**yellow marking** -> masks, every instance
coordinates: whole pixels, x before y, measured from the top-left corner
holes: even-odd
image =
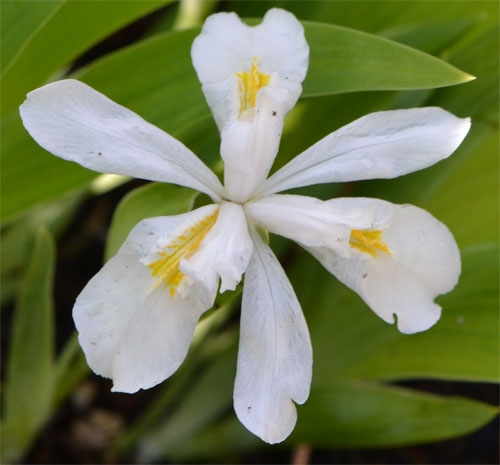
[[[257,92],[261,88],[267,86],[270,80],[271,76],[260,72],[257,63],[258,59],[254,56],[251,66],[251,71],[247,71],[240,73],[236,73],[236,75],[239,79],[238,87],[239,85],[240,109],[240,115],[245,111],[250,109],[255,106]]]
[[[355,248],[376,258],[378,250],[386,253],[392,255],[387,246],[381,239],[382,231],[376,230],[377,231],[363,230],[351,230],[350,245]]]
[[[211,229],[217,220],[218,210],[215,213],[203,219],[193,226],[189,227],[180,235],[164,248],[167,250],[156,252],[161,258],[148,264],[151,270],[152,276],[158,278],[154,288],[163,283],[169,288],[171,297],[174,297],[177,288],[185,277],[184,273],[180,272],[179,265],[181,258],[186,257],[190,257],[196,250],[202,240]]]

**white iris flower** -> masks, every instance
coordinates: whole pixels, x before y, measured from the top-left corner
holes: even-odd
[[[245,272],[234,406],[239,419],[249,430],[271,444],[282,441],[291,433],[296,422],[296,405],[307,401],[311,381],[312,349],[307,326],[297,298],[277,258],[255,230],[257,225],[302,244],[338,279],[357,292],[380,317],[409,334],[430,328],[439,318],[441,310],[433,298],[454,288],[460,273],[460,256],[455,242],[447,227],[419,207],[363,198],[341,198],[325,201],[303,196],[276,194],[281,191],[312,184],[396,177],[424,168],[449,156],[458,147],[470,128],[470,119],[460,119],[437,107],[378,112],[361,118],[325,137],[266,180],[278,149],[284,117],[298,99],[307,69],[309,51],[301,24],[288,11],[270,9],[261,25],[248,28],[234,13],[219,13],[208,18],[192,49],[193,62],[221,134],[221,155],[225,163],[224,187],[202,161],[176,139],[79,81],[65,80],[49,84],[30,93],[20,110],[24,125],[35,140],[49,152],[93,170],[182,185],[208,194],[214,203],[180,215],[145,219],[135,226],[117,254],[105,264],[79,295],[73,311],[80,342],[90,366],[97,374],[113,379],[113,390],[131,393],[154,386],[173,374],[185,358],[195,326],[203,313],[212,307],[217,291],[234,290]]]

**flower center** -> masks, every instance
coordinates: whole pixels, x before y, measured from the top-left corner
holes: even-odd
[[[370,254],[374,259],[377,255],[378,251],[386,252],[388,255],[392,255],[387,246],[381,239],[382,231],[376,230],[377,231],[363,230],[352,230],[350,239],[349,244],[353,247],[361,251]]]
[[[240,101],[240,115],[244,112],[254,107],[258,90],[262,87],[268,86],[271,76],[260,72],[257,65],[258,59],[254,56],[251,66],[251,70],[236,74],[239,80],[238,84]]]
[[[148,264],[151,270],[152,276],[157,278],[156,287],[162,283],[169,288],[171,297],[174,297],[175,293],[185,276],[179,269],[180,260],[184,257],[190,257],[197,249],[200,243],[216,222],[219,210],[217,209],[215,213],[203,219],[194,225],[189,227],[180,235],[163,248],[166,250],[157,252],[161,258]]]

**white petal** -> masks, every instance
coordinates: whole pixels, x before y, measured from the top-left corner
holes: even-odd
[[[172,298],[166,287],[159,287],[149,295],[143,303],[141,308],[132,315],[126,328],[121,337],[117,346],[112,368],[113,391],[134,393],[139,389],[145,389],[155,386],[173,374],[185,359],[197,323],[201,315],[207,308],[200,305],[199,301],[193,299],[191,294]]]
[[[171,296],[169,288],[162,284],[156,286],[157,278],[153,277],[148,264],[157,247],[183,231],[187,226],[192,225],[216,211],[217,206],[208,206],[186,214],[169,217],[161,217],[144,220],[135,227],[117,254],[106,263],[87,285],[78,297],[73,310],[73,315],[79,335],[79,341],[84,351],[89,365],[96,373],[113,379],[115,391],[131,392],[151,387],[169,377],[179,366],[185,358],[196,323],[203,312],[211,306],[204,287],[196,283],[190,283],[188,291]]]
[[[273,89],[263,88],[257,97],[255,117],[249,120],[236,120],[229,122],[221,132],[221,156],[224,161],[224,181],[225,197],[236,202],[245,202],[256,188],[265,181],[278,151],[283,125],[284,112],[283,105],[279,104],[279,89]]]
[[[272,233],[278,234],[293,240],[305,246],[324,246],[335,250],[339,253],[348,248],[351,229],[347,222],[348,214],[342,215],[330,204],[316,198],[296,195],[272,195],[254,201],[248,202],[245,206],[245,210],[254,224],[259,224]],[[360,212],[358,207],[355,213]]]
[[[289,94],[286,112],[292,108],[301,92],[301,84],[307,72],[309,52],[309,48],[305,39],[302,25],[292,14],[280,9],[271,9],[266,14],[262,23],[254,28],[243,24],[235,13],[218,13],[211,16],[205,21],[201,34],[194,40],[191,52],[194,66],[200,79],[205,96],[220,129],[224,127],[226,122],[234,115],[239,104],[236,74],[247,70],[255,56],[258,60],[260,70],[269,75],[275,74],[274,86],[287,90]]]
[[[217,285],[219,276],[221,279],[221,285],[220,292],[235,289],[247,267],[252,253],[253,244],[248,231],[247,221],[242,206],[232,203],[223,203],[219,211],[217,222],[204,239],[199,251],[193,256],[182,260],[180,268],[185,273],[206,286],[211,292]],[[212,272],[207,274],[208,269]]]
[[[451,291],[456,284],[460,273],[460,255],[454,239],[446,226],[424,210],[411,205],[392,205],[379,199],[341,199],[347,204],[371,207],[378,202],[382,213],[382,221],[373,225],[373,230],[382,230],[382,240],[392,255],[380,251],[375,258],[367,253],[354,249],[350,259],[342,258],[324,247],[308,249],[324,266],[342,282],[358,293],[374,312],[387,322],[393,323],[396,315],[399,330],[404,333],[414,333],[428,329],[440,318],[441,307],[433,302],[437,296]],[[393,214],[389,221],[386,214],[392,206]]]
[[[392,178],[425,168],[451,155],[461,143],[470,128],[470,118],[460,119],[442,109],[435,107],[378,112],[367,115],[328,135],[291,161],[267,180],[258,193],[262,195],[308,185],[332,182],[344,182],[358,180],[381,178]]]
[[[253,49],[262,62],[264,72],[277,72],[282,78],[300,83],[305,79],[309,62],[309,48],[304,35],[304,30],[301,24],[292,13],[278,8],[271,8],[265,15],[262,23],[253,29]]]
[[[245,427],[265,441],[271,443],[281,442],[289,435],[295,426],[297,415],[294,402],[301,404],[305,402],[309,394],[312,369],[312,349],[307,326],[299,304],[290,283],[276,258],[268,246],[264,244],[258,235],[253,231],[254,251],[246,274],[243,295],[240,336],[237,371],[234,394],[234,405],[237,416]]]
[[[44,148],[55,155],[67,160],[74,161],[87,168],[100,172],[126,175],[150,180],[175,183],[205,192],[217,201],[222,192],[222,187],[217,178],[203,162],[179,141],[156,127],[150,124],[134,113],[86,85],[76,80],[62,80],[42,87],[29,93],[26,100],[20,107],[20,113],[25,127],[33,138]]]

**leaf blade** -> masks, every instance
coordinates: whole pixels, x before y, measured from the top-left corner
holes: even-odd
[[[498,408],[475,400],[459,397],[442,397],[393,386],[387,386],[359,381],[340,381],[321,389],[313,388],[308,403],[300,409],[299,416],[300,420],[291,438],[291,442],[306,442],[318,447],[337,447],[368,448],[405,446],[448,439],[466,434],[484,425],[498,415]]]
[[[54,314],[52,294],[55,254],[55,244],[50,233],[42,227],[37,236],[33,252],[20,293],[14,316],[12,341],[10,345],[7,375],[7,386],[5,394],[5,408],[4,425],[2,437],[4,458],[8,461],[19,459],[33,439],[37,431],[47,419],[50,412],[53,388],[54,354]]]

